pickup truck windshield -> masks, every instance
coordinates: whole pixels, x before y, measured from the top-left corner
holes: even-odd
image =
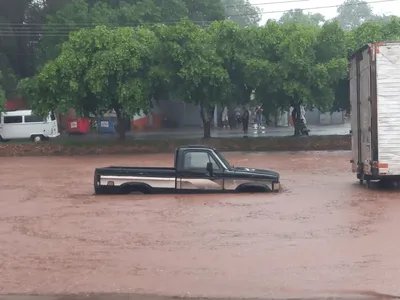
[[[215,151],[215,153],[218,157],[225,165],[228,169],[232,169],[232,167],[229,163],[224,157],[222,154],[217,151]]]

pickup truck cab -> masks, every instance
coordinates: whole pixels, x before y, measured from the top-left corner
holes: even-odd
[[[246,192],[278,192],[280,189],[280,175],[273,171],[231,166],[227,160],[216,149],[203,146],[184,146],[176,149],[174,168],[140,167],[121,167],[113,166],[95,169],[94,180],[94,186],[95,194],[120,194],[141,193],[145,194],[160,193],[191,193]]]

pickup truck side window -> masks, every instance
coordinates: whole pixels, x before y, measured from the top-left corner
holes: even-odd
[[[218,170],[220,169],[217,163],[214,158],[210,156],[207,152],[186,152],[184,158],[184,169],[206,169],[207,163],[211,162],[213,164],[213,168],[214,170]]]

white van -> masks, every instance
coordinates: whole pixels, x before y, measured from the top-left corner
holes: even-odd
[[[35,142],[38,142],[52,138],[58,137],[60,134],[58,130],[58,125],[54,114],[50,113],[47,118],[44,118],[33,114],[31,110],[18,110],[16,111],[12,111],[1,113],[0,128],[0,141],[5,141],[15,139],[31,139]]]

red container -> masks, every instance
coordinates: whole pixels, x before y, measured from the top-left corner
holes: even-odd
[[[69,119],[68,122],[67,132],[70,133],[72,133],[85,134],[90,132],[90,120],[87,118],[83,118],[79,119]]]

